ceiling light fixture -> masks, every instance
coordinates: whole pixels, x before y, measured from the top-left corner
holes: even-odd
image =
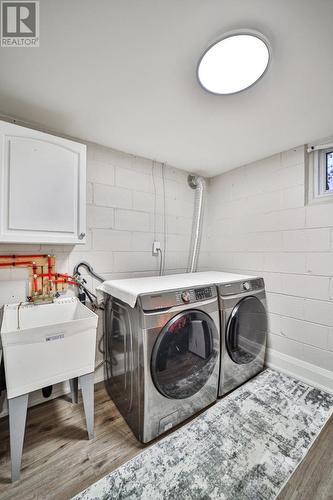
[[[204,53],[200,59],[197,69],[197,75],[200,85],[208,92],[220,95],[232,94],[240,92],[254,85],[266,72],[270,62],[271,56],[271,47],[268,40],[260,33],[253,30],[244,29],[225,33],[223,37],[209,47]]]

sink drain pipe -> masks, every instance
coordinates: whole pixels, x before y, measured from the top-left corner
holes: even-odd
[[[203,216],[205,199],[206,189],[206,183],[203,177],[195,175],[189,175],[187,180],[190,187],[195,190],[194,210],[193,214],[192,229],[189,256],[187,270],[189,273],[197,271],[198,260],[199,256],[202,234]]]

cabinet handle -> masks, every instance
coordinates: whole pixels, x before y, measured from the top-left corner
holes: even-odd
[[[79,239],[82,240],[86,235],[86,233],[82,232],[81,234],[80,232]]]

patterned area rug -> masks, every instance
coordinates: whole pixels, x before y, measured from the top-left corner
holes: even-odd
[[[106,499],[123,499],[162,500],[166,499],[267,500],[274,499],[309,449],[333,410],[333,396],[275,371],[268,369],[220,401],[197,418],[146,450],[75,497],[76,500]]]

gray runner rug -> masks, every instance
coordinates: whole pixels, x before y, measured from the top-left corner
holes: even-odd
[[[273,370],[268,369],[217,403],[195,419],[141,453],[76,496],[74,500],[111,499],[125,499],[162,500],[166,499],[263,500],[274,499],[306,454],[333,410],[333,396]]]

